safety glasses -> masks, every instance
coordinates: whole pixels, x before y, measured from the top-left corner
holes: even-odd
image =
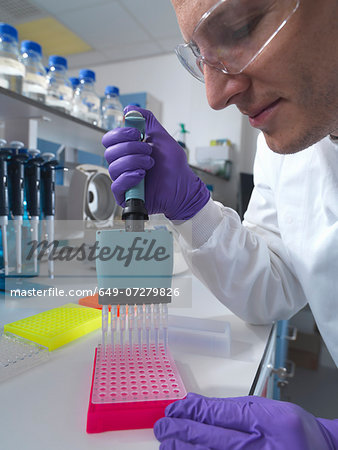
[[[299,7],[300,0],[219,0],[214,6],[204,13],[194,29],[190,42],[178,45],[175,51],[182,65],[197,79],[204,82],[204,66],[207,65],[226,74],[239,74],[245,70],[269,44],[285,25]]]

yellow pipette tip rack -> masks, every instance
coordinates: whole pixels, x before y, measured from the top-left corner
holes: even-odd
[[[102,322],[102,312],[99,310],[75,304],[67,304],[11,323],[4,326],[4,332],[11,333],[22,337],[46,347],[51,351],[56,349],[90,332],[101,328]]]

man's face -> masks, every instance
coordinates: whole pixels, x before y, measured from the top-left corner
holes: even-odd
[[[251,125],[263,131],[269,146],[273,151],[280,153],[293,153],[304,149],[318,141],[330,133],[338,135],[338,60],[336,46],[338,39],[338,0],[301,0],[299,8],[284,27],[268,46],[240,75],[228,75],[206,66],[204,72],[208,102],[213,109],[220,110],[232,104],[236,105],[241,112],[249,116]],[[185,40],[189,41],[196,24],[205,11],[216,3],[215,0],[172,0],[180,27]]]

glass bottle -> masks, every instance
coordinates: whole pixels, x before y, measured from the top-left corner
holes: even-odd
[[[42,48],[37,42],[25,40],[21,42],[21,60],[25,66],[26,71],[24,79],[22,93],[28,97],[38,101],[45,102],[47,89],[46,71],[42,62]]]
[[[123,108],[121,103],[119,99],[119,88],[115,86],[108,85],[105,90],[105,97],[102,103],[102,127],[108,130],[113,129],[117,127],[122,127],[123,121]]]
[[[23,79],[25,75],[25,65],[20,61],[20,57],[18,45],[18,31],[12,26],[5,23],[0,23],[0,87],[11,90],[20,94],[22,93]]]
[[[67,76],[67,61],[65,57],[54,55],[49,57],[49,70],[47,74],[47,89],[46,104],[59,110],[64,112],[71,113],[73,90]]]
[[[100,98],[95,91],[95,72],[91,70],[87,69],[82,69],[79,74],[79,78],[80,82],[79,86],[75,90],[73,102],[73,115],[94,125],[99,126],[101,125],[101,116],[100,105],[101,103]]]

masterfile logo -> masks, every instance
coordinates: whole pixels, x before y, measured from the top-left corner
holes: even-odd
[[[29,242],[30,248],[26,259],[30,261],[36,252],[39,262],[45,255],[49,260],[60,261],[70,261],[74,260],[81,261],[97,261],[95,260],[105,261],[114,260],[123,263],[124,267],[129,267],[132,261],[139,262],[148,262],[152,260],[159,262],[163,261],[171,257],[169,249],[164,246],[155,238],[150,239],[138,236],[134,237],[130,245],[124,246],[118,244],[100,246],[100,242],[96,241],[93,245],[88,247],[83,242],[79,247],[65,246],[60,246],[60,241],[55,240],[50,243],[46,240],[39,242],[35,240]],[[132,236],[129,233],[128,238]]]

